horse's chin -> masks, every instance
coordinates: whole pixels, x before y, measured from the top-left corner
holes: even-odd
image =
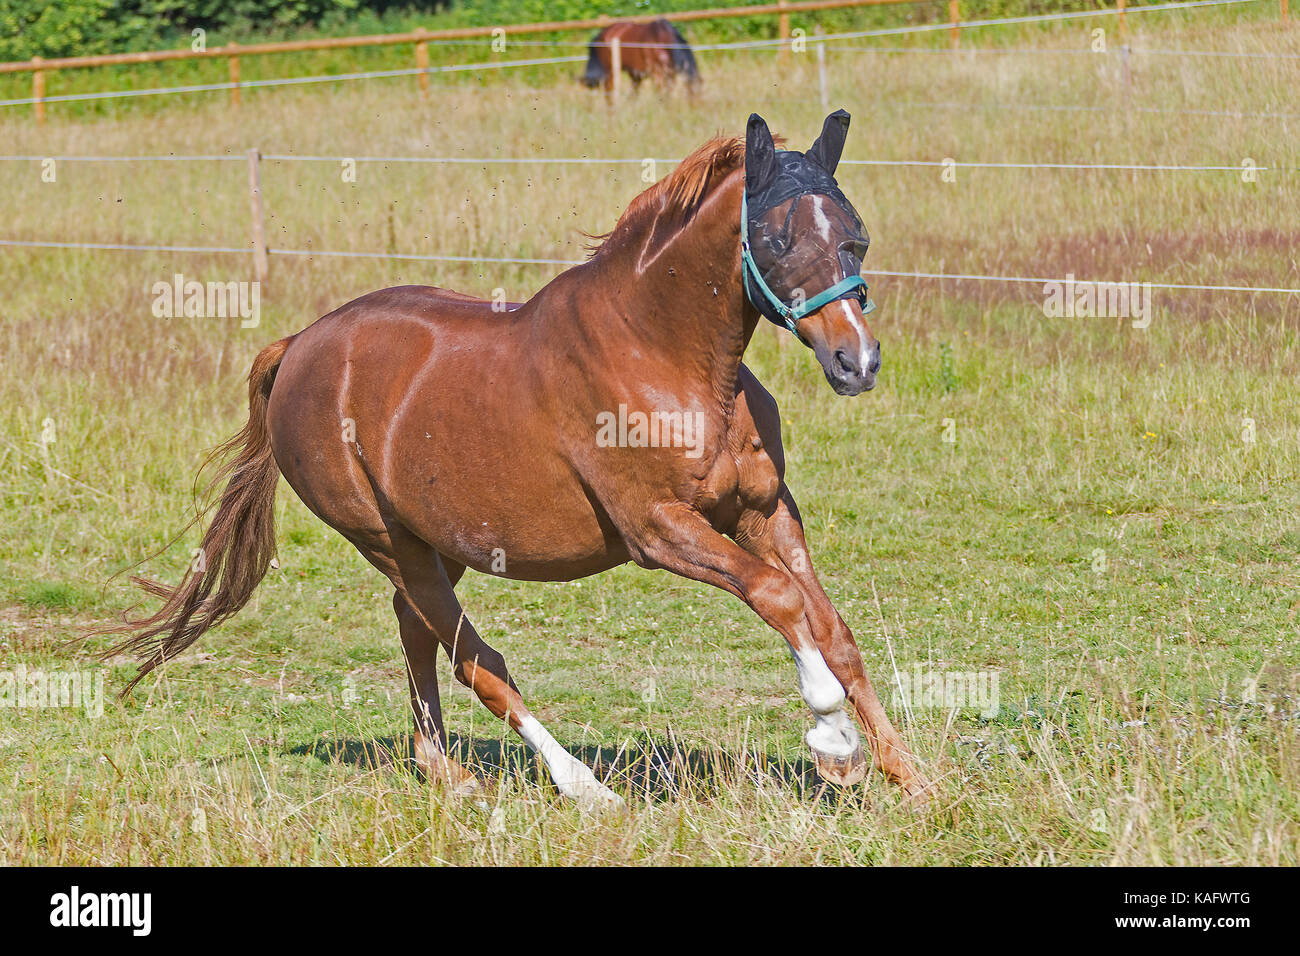
[[[871,390],[876,386],[876,376],[873,372],[860,375],[846,375],[842,373],[838,373],[824,367],[823,372],[833,391],[840,396],[852,397]]]

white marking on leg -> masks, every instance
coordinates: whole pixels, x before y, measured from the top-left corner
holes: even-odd
[[[836,757],[848,757],[859,749],[859,736],[856,728],[844,709],[845,691],[828,667],[821,653],[815,646],[792,651],[798,672],[801,695],[816,717],[816,725],[806,734],[805,741],[817,752]]]
[[[820,753],[835,757],[846,758],[857,752],[859,748],[859,735],[856,727],[842,707],[830,713],[816,715],[816,725],[805,735],[805,740],[812,749]]]
[[[598,781],[588,767],[568,753],[531,714],[521,719],[518,732],[530,748],[541,756],[557,787],[564,796],[577,800],[582,809],[589,810],[599,807],[622,807],[623,800]]]
[[[812,646],[791,651],[797,667],[801,695],[811,710],[816,714],[825,714],[841,707],[845,699],[845,693],[843,688],[831,672],[818,648]]]

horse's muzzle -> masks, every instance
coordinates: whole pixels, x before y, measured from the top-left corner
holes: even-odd
[[[824,367],[826,377],[836,394],[851,396],[873,389],[881,363],[880,347],[878,341],[865,356],[865,365],[858,357],[843,349],[835,350],[830,362]]]

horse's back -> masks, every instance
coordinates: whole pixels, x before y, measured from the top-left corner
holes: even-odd
[[[293,404],[295,414],[305,414],[305,403],[320,411],[339,407],[343,395],[368,407],[379,420],[396,412],[414,388],[433,387],[445,401],[466,401],[474,390],[486,384],[480,380],[508,356],[523,351],[527,319],[518,312],[518,304],[496,302],[437,287],[410,285],[387,288],[366,294],[325,315],[296,335],[280,366],[272,396],[272,412],[280,404]]]
[[[329,324],[386,317],[402,320],[424,321],[435,324],[452,320],[461,320],[478,322],[497,321],[519,307],[519,303],[501,303],[438,287],[418,285],[407,285],[387,288],[368,293],[349,302],[323,317],[316,324]]]

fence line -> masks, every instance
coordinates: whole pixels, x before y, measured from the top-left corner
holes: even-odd
[[[429,75],[586,61],[584,56],[572,56],[434,66],[420,65],[416,68],[243,81],[235,78],[228,82],[93,93],[48,95],[44,93],[43,71],[35,74],[41,80],[31,97],[0,100],[0,107],[30,105],[37,107],[38,119],[43,120],[45,103],[89,101],[169,94],[228,90],[236,94],[242,89],[411,76],[419,76],[422,81]],[[1167,2],[1126,8],[1122,5],[1116,8],[918,25],[802,37],[806,43],[823,45],[849,40],[883,36],[912,35],[950,29],[955,37],[960,30],[990,26],[1056,22],[1118,15],[1122,21],[1126,10],[1130,14],[1256,3],[1260,0],[1174,0]],[[787,26],[782,37],[772,40],[746,41],[724,44],[703,44],[692,48],[701,52],[788,47],[791,43]],[[909,0],[860,0],[873,3],[913,2]],[[30,64],[0,64],[0,73],[6,66],[27,69]],[[855,5],[859,0],[837,0],[844,5]],[[238,50],[244,54],[254,48],[244,47]],[[786,12],[796,8],[790,4]]]
[[[582,157],[485,157],[327,156],[283,154],[264,154],[261,160],[281,162],[421,164],[444,165],[576,165],[591,166],[642,165],[648,161],[658,164],[673,165],[682,161],[678,158],[632,157],[610,158]],[[1243,172],[1243,165],[1147,164],[1044,162],[934,160],[842,159],[840,166],[901,167],[943,167],[964,168],[1084,171],[1152,171]],[[0,161],[38,161],[54,160],[60,162],[99,161],[112,162],[247,161],[246,155],[158,156],[66,156],[0,155]],[[1298,172],[1300,167],[1255,165],[1248,168],[1253,172]]]
[[[578,265],[589,260],[573,259],[458,256],[441,255],[311,250],[267,249],[269,255],[304,257],[326,257],[439,262],[571,266]],[[55,242],[0,239],[0,246],[15,247],[48,247],[99,250],[190,252],[249,254],[252,248],[204,247]],[[1181,291],[1241,292],[1260,294],[1300,294],[1300,288],[1170,283],[1129,280],[1125,282],[1085,280],[1075,277],[1072,281],[1077,285],[1111,286],[1137,284],[1148,288]],[[910,278],[931,280],[980,281],[1016,284],[1040,284],[1069,281],[1069,277],[1054,278],[876,270],[863,269],[862,275],[892,278]]]
[[[853,47],[852,53],[975,55],[989,54],[994,55],[1029,54],[1102,56],[1118,54],[1119,49],[1112,47],[1099,51],[1090,47],[982,47],[960,46],[925,47],[913,45],[905,46],[873,46]],[[617,41],[619,47],[624,50],[636,48],[701,51],[715,51],[750,48],[758,44],[775,45],[790,44],[794,39],[781,40],[741,41],[714,44],[660,43]],[[1130,47],[1130,54],[1270,59],[1300,59],[1300,54],[1241,51],[1214,51]],[[509,47],[609,49],[615,45],[614,41],[533,41],[510,39]],[[833,34],[810,34],[799,39],[813,46],[830,40],[864,37],[868,33]],[[492,40],[449,40],[445,41],[428,41],[430,45],[449,45],[482,46]],[[897,0],[897,2],[927,2],[927,0]],[[1125,8],[1127,12],[1141,8]]]
[[[26,155],[0,155],[0,161],[43,161],[51,159],[61,162],[136,162],[140,161],[173,162],[246,160],[246,156],[230,154],[215,154],[211,155],[167,155],[133,156],[73,155],[52,155],[48,156]]]
[[[1278,59],[1300,59],[1300,54],[1235,51],[1170,50],[1147,48],[1131,50],[1136,55],[1179,56],[1221,58]]]
[[[811,35],[803,38],[808,45],[858,38],[907,35],[991,26],[1042,23],[1113,16],[1124,17],[1125,12],[1130,15],[1143,13],[1216,6],[1232,6],[1259,2],[1259,0],[1170,0],[1172,1],[1126,8],[1123,4],[1114,8],[974,20],[964,20],[957,23],[945,22],[833,34]],[[692,49],[700,50],[752,49],[790,45],[788,37],[769,40],[747,41],[725,44],[703,44]]]
[[[1242,165],[1137,164],[1111,163],[1033,162],[1000,161],[842,159],[839,166],[902,167],[941,167],[1003,169],[1031,169],[1125,171],[1221,171],[1242,172]],[[262,159],[273,161],[294,161],[331,163],[354,162],[465,165],[564,164],[589,165],[641,165],[648,161],[670,165],[681,162],[680,158],[631,157],[613,158],[569,157],[390,157],[376,156],[342,157],[284,154],[267,154]],[[1300,167],[1276,166],[1250,166],[1251,171],[1300,171]],[[37,157],[20,157],[31,160]],[[0,160],[11,158],[0,156]]]
[[[212,253],[230,253],[247,254],[253,251],[251,247],[246,248],[182,246],[121,244],[117,243],[69,242],[38,240],[22,240],[0,239],[0,246],[11,247],[23,247],[131,251],[185,252]]]
[[[269,254],[273,255],[307,257],[371,258],[403,260],[464,263],[475,263],[572,266],[581,264],[588,260],[582,259],[530,258],[461,256],[428,254],[380,253],[341,251],[270,249]]]
[[[0,100],[0,106],[30,105],[55,102],[68,102],[124,98],[168,94],[235,90],[247,88],[273,87],[355,80],[427,75],[431,73],[469,72],[527,66],[579,62],[586,61],[584,56],[570,56],[428,67],[314,76],[226,82],[120,91],[108,91],[80,94],[67,94]]]
[[[1085,112],[1128,112],[1149,114],[1213,116],[1235,118],[1276,119],[1300,118],[1300,113],[1272,112],[1249,112],[1226,110],[1212,110],[1123,106],[1102,106],[1059,104],[987,103],[957,102],[905,102],[897,101],[877,104],[878,107],[894,109],[996,109],[1032,111]]]

